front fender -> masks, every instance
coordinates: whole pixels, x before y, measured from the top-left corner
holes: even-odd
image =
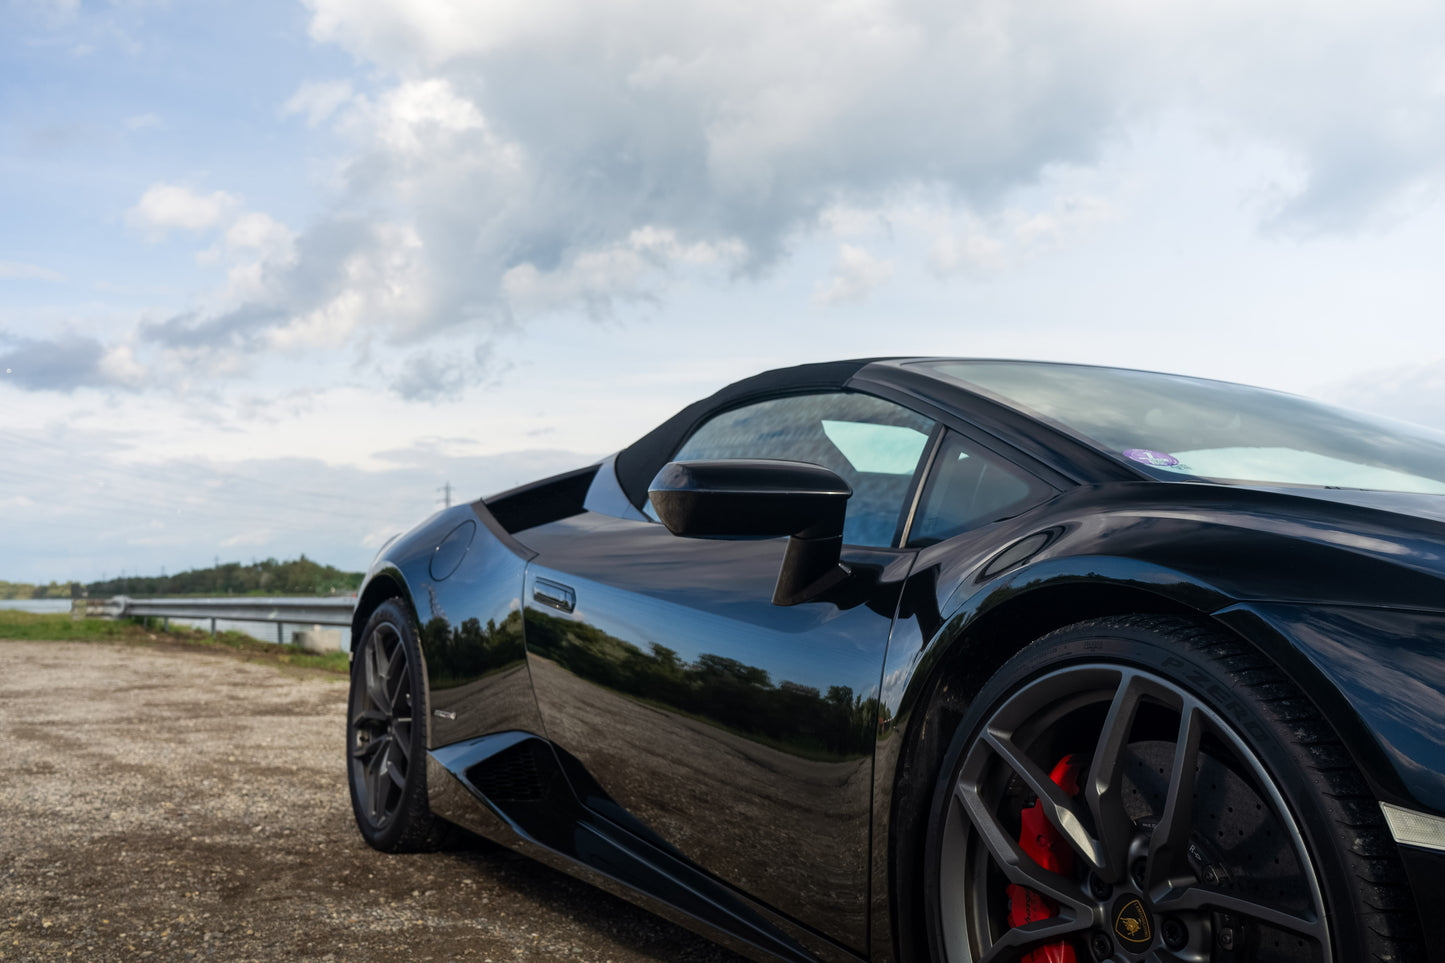
[[[1237,605],[1216,614],[1220,621],[1255,642],[1281,652],[1277,659],[1339,733],[1381,801],[1445,815],[1445,774],[1434,768],[1445,755],[1445,613],[1334,606],[1253,603]],[[1267,646],[1270,635],[1285,644]]]
[[[875,758],[874,867],[886,876],[875,891],[895,894],[894,906],[907,904],[908,867],[920,842],[915,816],[930,793],[946,741],[976,687],[1022,646],[1056,628],[1094,617],[1135,613],[1171,613],[1218,626],[1247,640],[1284,669],[1334,724],[1380,797],[1434,810],[1445,804],[1445,781],[1412,760],[1438,756],[1441,709],[1429,708],[1430,736],[1412,735],[1407,713],[1377,705],[1367,717],[1350,708],[1365,686],[1359,663],[1346,658],[1352,646],[1381,654],[1399,651],[1374,633],[1400,612],[1422,612],[1418,631],[1436,633],[1445,595],[1437,566],[1441,540],[1433,527],[1393,540],[1381,513],[1327,506],[1311,517],[1291,496],[1192,486],[1144,486],[1129,484],[1074,490],[1031,513],[922,549],[903,592],[882,675],[879,735]],[[896,950],[908,956],[907,921],[890,919],[884,903],[874,909],[874,953],[885,960]],[[1353,613],[1322,626],[1308,613],[1332,607]],[[1443,689],[1433,681],[1422,702],[1435,706]]]

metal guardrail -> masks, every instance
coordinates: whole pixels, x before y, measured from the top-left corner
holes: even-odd
[[[354,597],[237,597],[209,598],[132,599],[124,595],[105,600],[79,599],[72,602],[72,614],[105,618],[150,617],[210,620],[211,633],[215,634],[217,620],[272,623],[277,624],[277,641],[283,640],[285,624],[349,627],[356,602]]]
[[[74,598],[71,602],[71,614],[73,619],[88,618],[106,618],[113,617],[112,612],[111,599]]]

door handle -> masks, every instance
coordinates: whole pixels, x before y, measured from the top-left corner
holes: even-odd
[[[535,580],[533,588],[533,599],[540,603],[567,613],[575,611],[576,597],[573,589],[560,583],[539,577]]]

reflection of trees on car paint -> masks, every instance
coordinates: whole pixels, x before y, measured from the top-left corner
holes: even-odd
[[[697,716],[750,737],[761,738],[792,753],[814,758],[843,759],[868,755],[872,750],[880,715],[878,698],[856,695],[849,686],[831,686],[826,692],[786,680],[773,685],[767,670],[716,654],[701,654],[692,664],[682,660],[674,649],[650,642],[649,651],[586,624],[528,609],[526,621],[527,640],[533,651],[580,677],[613,690]]]
[[[455,628],[445,617],[433,617],[421,628],[422,648],[425,654],[429,681],[434,689],[454,688],[506,668],[522,660],[525,655],[521,614],[513,611],[499,624],[489,619],[484,628],[478,618],[468,618]]]

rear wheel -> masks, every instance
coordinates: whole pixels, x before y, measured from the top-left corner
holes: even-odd
[[[398,599],[389,599],[377,608],[368,621],[352,659],[347,731],[350,794],[357,826],[370,846],[388,852],[418,851],[436,848],[442,843],[447,825],[431,814],[428,804],[425,763],[426,753],[425,680],[414,621]]]
[[[944,762],[929,821],[924,882],[933,958],[948,963],[1033,963],[1249,961],[1320,963],[1417,959],[1413,917],[1389,908],[1409,906],[1403,872],[1376,805],[1334,734],[1296,688],[1266,662],[1226,636],[1175,618],[1141,617],[1089,621],[1051,634],[1023,649],[984,685],[965,716]]]

